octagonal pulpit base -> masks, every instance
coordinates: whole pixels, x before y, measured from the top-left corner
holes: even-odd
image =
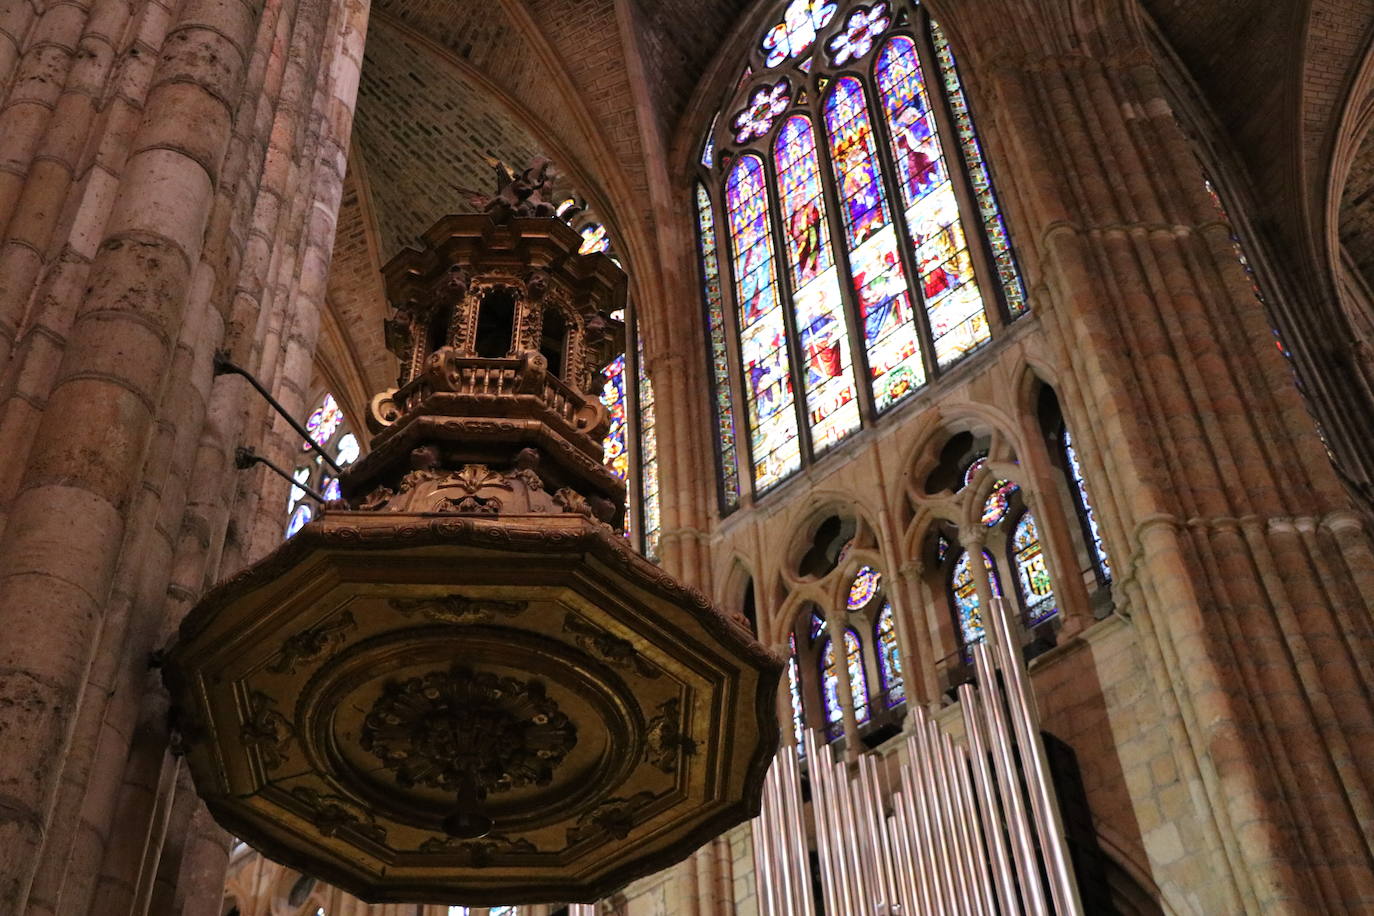
[[[267,855],[370,901],[505,904],[557,901],[590,902],[683,858],[710,838],[756,814],[764,775],[778,741],[775,698],[781,664],[743,628],[638,555],[603,525],[579,516],[497,519],[330,510],[261,562],[216,588],[188,615],[164,668],[178,730],[196,786],[221,824]]]

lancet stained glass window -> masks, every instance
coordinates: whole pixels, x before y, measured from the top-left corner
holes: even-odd
[[[818,451],[838,442],[859,426],[858,402],[837,271],[831,249],[813,129],[809,117],[800,115],[788,118],[776,140],[775,153],[785,248],[790,269],[792,301],[804,367],[803,382],[813,446]]]
[[[742,392],[748,428],[750,480],[737,489],[760,493],[778,483],[985,345],[1013,319],[1028,312],[1026,293],[953,49],[916,0],[779,0],[715,117],[715,126],[703,146],[696,201],[722,468],[731,465],[736,441],[725,410],[733,391]],[[733,283],[720,284],[711,229],[713,205],[725,212]],[[727,478],[720,494],[727,510],[739,501]]]
[[[730,172],[726,193],[736,296],[740,307],[736,310],[744,376],[754,484],[760,491],[778,482],[800,466],[800,451],[786,328],[777,283],[763,162],[759,157],[751,154],[741,156]]]
[[[844,631],[845,660],[844,665],[849,682],[856,720],[860,723],[868,722],[869,716],[867,682],[863,664],[861,640],[851,628]],[[835,654],[833,640],[827,640],[821,652],[821,684],[823,701],[825,705],[827,722],[837,723],[843,720],[842,709],[839,697],[839,667]]]
[[[1062,430],[1062,441],[1065,459],[1074,488],[1075,500],[1085,522],[1092,552],[1097,570],[1103,581],[1109,583],[1112,578],[1112,570],[1088,493],[1081,466],[1068,430],[1065,426]]]
[[[805,729],[803,704],[795,637],[790,634],[788,638],[790,651],[788,666],[788,684],[796,744],[799,754],[804,754],[803,734]]]
[[[968,646],[982,640],[985,635],[982,613],[967,551],[962,551],[953,568],[951,579],[951,588],[963,646]],[[983,558],[993,596],[1001,598],[1002,592],[992,557],[984,550]]]
[[[886,697],[886,706],[892,707],[904,702],[904,686],[900,653],[895,625],[894,612],[891,602],[885,602],[875,626],[875,634],[878,653],[879,671],[882,681],[882,687]]]
[[[304,443],[291,477],[294,482],[288,491],[285,535],[288,539],[317,516],[319,508],[317,501],[306,492],[308,487],[328,501],[342,498],[339,476],[308,443]],[[356,435],[350,429],[341,407],[331,393],[325,393],[313,411],[307,416],[304,424],[311,437],[341,468],[345,468],[360,457],[360,445]]]
[[[1021,516],[1013,532],[1011,542],[1011,554],[1025,607],[1027,625],[1034,626],[1055,615],[1057,611],[1051,578],[1041,546],[1038,528],[1031,512],[1026,511]]]
[[[727,510],[739,504],[740,486],[737,463],[734,412],[731,400],[726,321],[722,293],[713,205],[704,185],[698,182],[696,189],[698,241],[709,342],[711,379],[714,385],[714,400],[722,501]]]
[[[657,447],[656,407],[652,382],[646,370],[641,339],[638,347],[637,364],[639,422],[639,439],[640,501],[644,555],[650,559],[657,560],[659,555],[660,511]]]

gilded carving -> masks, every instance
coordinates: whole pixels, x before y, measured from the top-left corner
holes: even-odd
[[[567,842],[570,846],[598,832],[603,832],[616,839],[625,839],[635,825],[643,808],[655,799],[651,791],[642,791],[628,798],[613,797],[604,801],[578,819],[576,825],[567,831]]]
[[[256,748],[265,767],[269,770],[276,770],[289,759],[288,751],[295,734],[294,726],[282,713],[274,708],[276,704],[275,698],[259,691],[250,693],[248,716],[242,723],[240,730],[240,738],[246,748]]]
[[[457,595],[450,595],[436,598],[412,599],[391,599],[389,603],[391,607],[406,616],[419,615],[437,622],[464,625],[488,623],[500,617],[516,617],[528,608],[527,602],[512,602],[489,599],[473,599]]]
[[[664,773],[676,773],[680,757],[695,754],[696,742],[684,734],[680,703],[677,698],[670,698],[659,705],[655,716],[650,719],[646,736],[645,759]]]
[[[420,845],[419,852],[456,857],[464,865],[480,868],[490,865],[495,857],[506,855],[524,855],[539,852],[534,843],[522,837],[510,837],[500,834],[491,834],[479,840],[465,840],[453,837],[430,837]]]
[[[382,762],[402,787],[424,786],[456,792],[469,781],[481,795],[529,785],[546,785],[577,740],[576,727],[547,695],[541,680],[523,681],[457,665],[449,669],[387,683],[363,722],[360,744]]]
[[[323,837],[332,837],[346,829],[375,842],[382,843],[386,841],[386,830],[367,809],[340,796],[321,792],[307,787],[301,786],[292,789],[290,794],[309,810],[309,819]]]
[[[279,674],[294,674],[297,663],[315,661],[345,643],[347,632],[357,627],[352,612],[346,610],[332,621],[327,620],[315,626],[301,631],[284,640],[277,659],[266,667],[268,671]]]
[[[660,677],[662,673],[658,666],[643,657],[629,641],[615,636],[575,613],[569,612],[564,618],[563,632],[572,635],[576,644],[586,652],[618,668],[630,668],[642,677],[653,679]]]

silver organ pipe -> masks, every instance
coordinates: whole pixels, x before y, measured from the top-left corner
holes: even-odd
[[[760,916],[1008,916],[1082,916],[1082,906],[1036,714],[1031,686],[1004,602],[990,601],[987,638],[970,649],[977,682],[958,688],[961,717],[937,716],[919,704],[909,707],[905,742],[894,751],[862,753],[854,760],[839,759],[815,731],[806,731],[797,746],[783,747],[767,779],[762,809],[753,823],[755,872]],[[814,834],[821,900],[815,901],[808,837]],[[810,789],[809,805],[803,801],[803,780]]]

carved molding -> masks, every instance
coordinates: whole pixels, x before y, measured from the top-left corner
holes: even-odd
[[[692,756],[696,751],[696,742],[684,734],[682,713],[678,698],[670,698],[659,705],[655,716],[649,720],[646,738],[645,759],[664,773],[677,773],[679,760],[684,756]]]
[[[459,625],[472,625],[492,622],[499,617],[516,617],[528,608],[528,602],[510,602],[491,599],[473,599],[458,595],[451,595],[434,598],[410,599],[392,599],[388,602],[393,609],[405,616],[421,616],[437,622]]]
[[[658,666],[641,656],[629,641],[615,636],[577,614],[569,612],[565,617],[563,629],[565,633],[572,634],[577,645],[589,654],[618,668],[629,668],[644,678],[657,679],[662,673]]]
[[[248,718],[243,721],[240,730],[240,739],[247,748],[256,748],[265,767],[269,770],[274,770],[282,766],[289,758],[289,748],[295,736],[295,727],[281,712],[275,709],[276,699],[259,691],[253,691],[249,697]]]
[[[356,621],[351,612],[346,610],[333,621],[326,620],[316,626],[301,631],[284,640],[277,660],[267,666],[268,671],[279,674],[293,674],[298,663],[316,661],[344,644],[348,632],[356,628]]]

